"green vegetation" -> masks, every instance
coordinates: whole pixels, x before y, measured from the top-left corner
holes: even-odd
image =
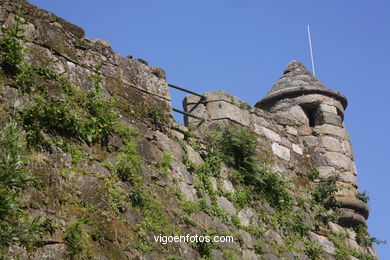
[[[234,169],[231,179],[234,184],[245,186],[267,200],[273,207],[287,209],[291,207],[291,199],[288,193],[288,182],[276,173],[272,172],[269,168],[257,155],[256,151],[258,144],[257,137],[249,132],[247,128],[234,128],[230,126],[225,126],[220,128],[209,136],[208,141],[208,154],[204,165],[197,172],[203,180],[205,176],[210,176],[210,172],[214,174],[219,173],[220,163],[222,162]],[[250,191],[246,190],[241,193],[237,203],[242,206],[247,204]]]
[[[21,63],[23,59],[23,55],[24,49],[22,44],[24,39],[23,35],[24,31],[23,28],[23,24],[24,24],[22,20],[19,16],[15,16],[15,24],[10,27],[1,27],[2,32],[2,36],[0,40],[0,65],[4,73],[8,75],[12,76],[16,75],[19,71]]]
[[[312,194],[314,200],[319,203],[323,203],[325,200],[330,198],[334,193],[338,191],[336,184],[339,178],[338,175],[334,175],[320,182],[313,191]]]
[[[148,108],[148,114],[147,114],[152,123],[156,129],[160,129],[161,130],[165,128],[164,126],[168,121],[169,120],[167,115],[163,111],[161,107],[156,105],[154,105]]]
[[[91,76],[88,91],[78,88],[49,68],[23,64],[23,21],[16,16],[16,26],[2,29],[3,37],[0,41],[0,64],[3,76],[7,77],[11,86],[17,89],[20,96],[28,97],[28,102],[8,113],[18,121],[7,124],[0,132],[0,250],[16,244],[30,250],[42,245],[42,237],[53,231],[55,226],[50,219],[44,217],[30,218],[21,198],[22,192],[31,182],[38,183],[32,179],[26,151],[31,151],[44,157],[55,146],[71,156],[69,165],[58,169],[63,178],[50,180],[46,168],[40,169],[42,178],[47,182],[63,185],[60,191],[45,187],[38,196],[46,197],[35,204],[37,208],[42,205],[56,204],[63,220],[77,219],[64,227],[64,239],[70,259],[93,259],[93,245],[109,242],[123,249],[128,247],[144,252],[171,252],[152,242],[151,237],[157,234],[174,234],[183,230],[181,224],[194,230],[199,230],[190,214],[200,210],[217,218],[235,230],[242,229],[261,239],[266,230],[272,229],[281,234],[285,242],[284,246],[260,240],[254,246],[254,251],[259,254],[267,253],[270,246],[277,254],[284,250],[295,251],[294,242],[299,240],[304,241],[308,230],[312,227],[311,220],[316,229],[323,228],[334,216],[329,207],[324,206],[337,190],[337,176],[320,182],[306,200],[296,195],[292,198],[289,181],[271,170],[269,165],[258,153],[258,138],[245,128],[226,126],[218,128],[208,136],[202,165],[197,166],[187,160],[187,168],[196,174],[201,183],[194,185],[200,198],[198,203],[186,201],[177,193],[179,207],[169,209],[174,205],[161,200],[160,195],[173,195],[155,191],[158,185],[144,183],[143,172],[143,160],[137,151],[137,133],[119,119],[119,113],[113,101],[102,93],[102,81],[98,66]],[[96,174],[110,203],[99,208],[94,204],[81,199],[79,187],[71,182],[78,177],[92,173],[84,169],[78,169],[79,162],[97,160],[114,174],[104,176]],[[257,216],[263,223],[251,226],[243,226],[238,216],[231,216],[221,209],[215,201],[220,196],[225,196],[240,210],[249,206],[257,211]],[[350,255],[363,259],[372,260],[368,253],[354,251],[346,247],[346,234],[332,234],[328,237],[336,247],[336,259],[345,259]],[[236,192],[229,193],[213,189],[211,178],[218,179],[223,164],[230,168],[229,178],[235,185]],[[148,110],[148,116],[155,129],[164,130],[169,119],[159,106],[151,106]],[[210,259],[214,248],[222,249],[225,259],[234,259],[234,253],[215,244],[198,243],[192,245],[204,259]],[[382,242],[370,237],[365,226],[355,227],[357,242],[363,247],[371,246],[373,242]],[[316,243],[305,241],[305,253],[312,259],[321,259],[324,255],[323,249]],[[161,174],[169,176],[172,157],[168,152],[164,152],[163,157],[156,167]],[[306,176],[311,181],[318,181],[319,172],[312,167]],[[108,146],[108,138],[113,135],[120,138],[121,144],[117,146]],[[365,192],[357,195],[358,199],[367,202],[369,198]],[[43,158],[36,161],[50,168],[55,168]],[[110,163],[105,157],[109,152],[116,157]],[[213,235],[216,231],[200,229],[206,235]],[[87,154],[86,150],[96,148],[100,151]],[[128,211],[134,211],[134,220],[127,216]],[[193,139],[190,131],[185,137],[186,141]],[[267,211],[259,204],[266,204],[271,210]],[[181,216],[177,222],[170,214]],[[120,235],[122,226],[128,233]],[[201,145],[194,143],[195,149],[200,150]],[[171,255],[166,259],[180,259]],[[0,259],[7,257],[0,252]]]
[[[34,99],[33,103],[24,107],[19,111],[20,121],[27,133],[27,139],[29,147],[36,147],[42,149],[48,149],[55,141],[49,139],[47,135],[63,137],[76,142],[99,143],[103,145],[107,143],[108,135],[114,132],[114,128],[117,118],[117,114],[113,109],[113,103],[101,93],[99,89],[89,92],[78,90],[67,81],[61,78],[52,71],[46,68],[31,67],[26,65],[22,67],[21,73],[17,76],[16,85],[22,92],[31,92]]]
[[[67,246],[68,256],[69,254],[70,259],[77,259],[78,256],[81,255],[85,247],[84,237],[85,235],[81,227],[81,225],[79,221],[77,221],[73,223],[66,227],[64,234],[65,243]]]
[[[27,168],[27,161],[25,155],[26,150],[23,136],[21,131],[15,123],[8,123],[0,132],[0,247],[7,247],[13,244],[17,243],[28,248],[34,248],[43,235],[52,231],[51,221],[42,217],[38,217],[30,219],[26,217],[26,214],[22,211],[20,203],[20,196],[24,189],[32,180]]]
[[[370,198],[366,191],[361,192],[363,193],[359,192],[356,194],[356,198],[366,203],[368,203],[370,199]]]
[[[306,241],[305,244],[305,251],[304,251],[307,256],[312,260],[318,260],[322,259],[322,257],[323,253],[324,253],[322,248],[316,243],[310,241]]]
[[[366,252],[358,250],[353,249],[348,246],[347,241],[348,235],[344,232],[332,232],[329,236],[329,240],[333,243],[336,249],[334,256],[336,260],[342,260],[346,259],[350,256],[354,256],[358,258],[358,259],[367,260],[373,260],[377,259],[375,258]],[[369,245],[365,245],[365,247],[367,246],[371,246],[371,244]]]
[[[308,177],[310,181],[315,181],[319,176],[319,171],[315,168],[312,167],[310,170]]]
[[[170,164],[172,161],[172,157],[170,153],[165,151],[163,154],[163,157],[159,169],[158,167],[159,172],[167,176],[169,173],[170,168]]]
[[[260,254],[262,254],[264,250],[264,243],[263,241],[259,241],[254,244],[254,249],[255,253]]]

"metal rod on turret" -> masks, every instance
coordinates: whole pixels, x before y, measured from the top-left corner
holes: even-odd
[[[310,27],[308,23],[307,28],[308,34],[309,44],[311,57],[311,61],[313,74],[315,76],[314,60],[313,56],[312,45],[311,38]]]

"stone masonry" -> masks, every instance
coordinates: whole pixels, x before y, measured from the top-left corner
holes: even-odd
[[[351,145],[349,140],[349,136],[343,124],[344,113],[347,103],[345,96],[333,90],[327,88],[302,65],[296,61],[292,61],[286,68],[283,75],[272,88],[268,94],[253,107],[223,91],[204,93],[207,97],[204,101],[193,95],[187,96],[183,102],[185,110],[206,119],[206,123],[202,124],[199,120],[189,117],[185,119],[186,124],[195,127],[206,130],[218,124],[225,123],[237,124],[242,126],[249,127],[259,136],[259,140],[263,146],[268,148],[278,159],[274,167],[284,172],[288,170],[297,172],[302,166],[303,162],[307,162],[318,170],[320,178],[325,179],[333,175],[338,174],[340,178],[338,183],[339,189],[336,199],[341,206],[341,215],[338,221],[340,225],[365,224],[368,216],[368,206],[356,198],[357,190],[357,174]]]
[[[164,71],[157,67],[149,67],[145,61],[122,56],[112,51],[110,44],[105,40],[84,38],[84,30],[60,18],[25,1],[21,1],[22,15],[26,22],[24,26],[26,38],[25,47],[29,50],[25,58],[26,62],[38,66],[48,66],[60,75],[66,76],[78,86],[88,89],[91,82],[90,75],[97,73],[102,76],[102,86],[106,86],[105,92],[116,97],[119,105],[130,113],[141,118],[147,113],[146,109],[152,105],[157,105],[163,108],[168,114],[172,114],[170,94]],[[14,19],[18,9],[18,1],[12,1],[0,0],[0,24],[11,26],[15,23]]]
[[[246,127],[258,136],[259,154],[269,156],[274,174],[288,174],[295,191],[308,195],[313,184],[306,175],[315,167],[320,175],[313,182],[319,182],[333,176],[339,176],[337,184],[339,189],[334,200],[325,203],[340,205],[340,213],[337,220],[326,223],[326,229],[316,230],[308,212],[303,212],[304,223],[309,229],[304,240],[318,244],[322,248],[324,259],[335,259],[337,246],[328,235],[332,232],[348,233],[347,241],[349,247],[376,257],[375,251],[371,245],[358,244],[357,233],[348,227],[366,223],[369,213],[367,204],[357,199],[358,189],[356,169],[349,137],[343,122],[347,99],[338,92],[327,88],[300,63],[293,61],[287,66],[282,76],[263,99],[253,106],[223,91],[207,92],[205,100],[190,94],[183,102],[184,110],[205,119],[204,121],[185,116],[185,127],[173,122],[171,98],[164,72],[161,68],[148,66],[146,61],[122,56],[113,52],[109,43],[103,40],[85,38],[83,29],[25,1],[20,1],[26,39],[24,45],[29,51],[25,53],[24,63],[50,68],[73,83],[75,87],[90,91],[92,83],[91,75],[101,75],[103,92],[115,100],[121,112],[121,119],[140,131],[137,142],[137,150],[144,166],[140,175],[144,182],[142,187],[152,190],[164,203],[162,213],[168,213],[167,221],[172,222],[176,228],[185,228],[175,231],[198,233],[209,230],[222,234],[235,234],[235,241],[211,249],[212,259],[226,259],[225,252],[231,252],[230,259],[310,259],[304,241],[295,241],[295,250],[278,250],[288,243],[286,231],[263,222],[262,215],[275,216],[276,212],[268,203],[254,200],[243,208],[238,207],[231,198],[241,191],[229,177],[232,169],[222,163],[219,176],[210,176],[210,188],[217,196],[213,198],[203,190],[196,190],[201,183],[199,176],[189,168],[200,167],[205,163],[206,146],[203,137],[213,129],[222,124]],[[109,166],[117,160],[115,152],[101,150],[97,147],[82,144],[82,150],[87,156],[72,167],[73,155],[65,151],[35,153],[36,161],[46,167],[45,174],[50,181],[49,191],[63,195],[69,193],[65,188],[59,192],[57,188],[75,183],[71,195],[79,199],[80,205],[95,206],[99,212],[109,209],[112,202],[107,194],[127,194],[131,188],[124,182],[115,180],[115,172]],[[125,202],[117,220],[115,215],[106,215],[103,237],[99,241],[93,241],[95,259],[167,259],[168,254],[182,257],[177,259],[199,259],[204,256],[198,250],[185,243],[175,245],[170,251],[144,252],[128,245],[136,240],[135,229],[142,221],[142,215],[131,203]],[[77,211],[62,214],[48,202],[55,201],[52,197],[45,197],[41,191],[32,189],[27,195],[38,204],[32,210],[53,219],[57,225],[53,233],[31,252],[22,247],[10,247],[7,251],[18,259],[69,259],[63,231],[73,221],[74,215],[81,214]],[[13,26],[19,8],[15,0],[0,0],[0,25],[4,27]],[[0,88],[0,100],[3,106],[9,108],[21,106],[28,101],[9,97],[16,96],[17,91],[6,84]],[[154,105],[170,116],[163,129],[156,129],[150,126],[147,110]],[[183,202],[217,208],[225,214],[224,218],[201,209],[185,213],[178,201],[181,193]],[[118,135],[112,135],[108,141],[113,149],[123,150],[123,144]],[[166,154],[170,155],[169,165],[163,175],[158,167]],[[69,172],[78,178],[66,180],[58,169]],[[252,233],[254,227],[263,232]],[[169,197],[172,191],[178,194]]]

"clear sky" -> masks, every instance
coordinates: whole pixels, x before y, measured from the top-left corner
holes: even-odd
[[[68,0],[64,1],[30,0],[30,2],[48,10],[84,28],[88,37],[108,40],[116,52],[144,59],[154,66],[160,66],[166,71],[168,82],[199,92],[224,90],[253,105],[262,98],[282,74],[284,68],[290,60],[295,59],[310,67],[310,59],[306,27],[307,23],[311,26],[314,55],[317,77],[328,87],[339,91],[347,96],[349,103],[346,113],[345,123],[350,135],[355,154],[361,191],[367,191],[371,198],[369,224],[370,231],[373,236],[383,240],[390,240],[390,143],[389,138],[390,118],[389,114],[390,92],[389,80],[390,46],[390,0],[329,0],[325,1],[303,0],[286,1],[278,0],[133,0]],[[376,246],[380,259],[390,259],[390,244]],[[172,93],[174,107],[181,108],[182,93]]]

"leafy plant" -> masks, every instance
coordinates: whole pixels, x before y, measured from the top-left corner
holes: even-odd
[[[258,144],[257,137],[251,134],[247,128],[234,128],[230,126],[225,126],[219,128],[209,136],[208,145],[208,151],[211,157],[215,161],[222,161],[234,169],[231,179],[235,184],[239,184],[251,186],[253,190],[266,198],[269,203],[278,208],[289,208],[291,205],[291,199],[288,193],[288,184],[283,178],[269,169],[256,155],[256,151]],[[216,162],[214,165],[219,166]]]
[[[316,243],[310,241],[306,241],[305,244],[305,249],[304,251],[307,256],[312,260],[317,260],[322,259],[323,251],[323,249]]]
[[[321,181],[312,192],[313,199],[317,202],[321,203],[330,198],[334,193],[338,191],[338,187],[336,185],[337,180],[338,182],[339,177],[336,175],[330,177],[325,180]]]
[[[356,198],[366,203],[368,203],[370,199],[370,198],[366,191],[361,192],[363,193],[358,192],[356,195]]]
[[[165,124],[168,122],[168,116],[163,111],[160,106],[154,105],[148,108],[148,116],[155,127],[155,128],[159,129],[163,129]]]
[[[28,145],[45,149],[50,146],[50,141],[45,136],[45,132],[55,136],[59,136],[76,141],[90,144],[99,142],[103,145],[107,143],[108,136],[114,131],[114,127],[117,119],[117,113],[113,107],[113,103],[102,93],[95,83],[97,90],[88,92],[76,90],[70,83],[60,77],[52,70],[46,68],[27,66],[26,64],[22,69],[16,79],[16,85],[22,92],[33,93],[34,103],[23,108],[19,112],[21,123],[27,132]]]
[[[71,259],[74,259],[81,254],[85,246],[84,243],[84,233],[81,227],[81,225],[79,221],[77,221],[73,223],[66,227],[64,234],[64,237],[65,243],[67,247],[68,254]]]
[[[172,157],[170,153],[169,152],[165,152],[164,151],[163,156],[159,169],[158,169],[162,174],[167,175],[168,175],[169,171],[170,164],[172,161]]]
[[[308,177],[310,181],[315,181],[319,176],[319,171],[315,168],[311,168],[309,173]]]
[[[2,68],[5,73],[11,76],[15,76],[19,71],[21,63],[23,59],[23,54],[24,50],[23,43],[24,38],[23,35],[24,32],[23,27],[24,22],[17,14],[15,17],[15,25],[8,27],[1,27],[2,33],[2,37],[0,40],[0,64]]]

